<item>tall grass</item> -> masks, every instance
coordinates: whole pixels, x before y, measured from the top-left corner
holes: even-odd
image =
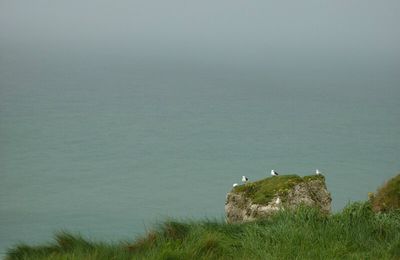
[[[88,241],[79,236],[63,233],[57,234],[54,242],[44,246],[32,247],[25,245],[18,245],[8,251],[7,259],[295,259],[340,259],[344,258],[357,259],[400,259],[400,210],[382,214],[374,214],[369,203],[354,203],[349,205],[340,213],[332,215],[323,215],[317,209],[302,207],[294,211],[282,211],[271,217],[255,222],[240,224],[227,224],[222,221],[185,221],[181,222],[170,220],[157,226],[154,230],[132,242],[122,242],[114,244],[108,244]]]

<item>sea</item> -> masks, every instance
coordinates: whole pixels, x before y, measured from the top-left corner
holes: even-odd
[[[390,56],[325,55],[279,56],[258,57],[255,61],[227,57],[216,60],[199,57],[154,56],[88,52],[76,53],[25,52],[21,50],[0,55],[0,254],[20,242],[35,245],[51,242],[55,232],[68,231],[94,240],[109,241],[133,240],[166,219],[190,220],[207,219],[223,221],[225,197],[235,183],[240,183],[243,174],[253,181],[268,177],[272,168],[281,174],[311,175],[318,168],[326,178],[327,186],[332,195],[332,211],[337,212],[351,202],[368,199],[366,195],[400,172],[400,61]]]

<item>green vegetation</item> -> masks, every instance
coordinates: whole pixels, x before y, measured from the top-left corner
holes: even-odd
[[[378,189],[377,193],[371,196],[371,201],[374,212],[386,212],[395,209],[400,209],[400,174],[386,182],[382,187]]]
[[[239,224],[227,224],[222,221],[211,221],[187,222],[167,221],[159,226],[145,236],[138,238],[133,242],[121,242],[117,244],[108,244],[88,241],[79,236],[61,233],[56,236],[55,242],[42,246],[33,247],[25,245],[18,245],[8,251],[7,259],[296,259],[400,259],[400,211],[396,210],[386,213],[374,214],[368,201],[364,203],[354,203],[346,207],[342,212],[331,215],[325,215],[312,208],[301,207],[294,212],[284,211],[278,213],[270,218],[254,222]]]
[[[253,182],[238,186],[233,189],[233,192],[239,193],[243,192],[247,197],[251,199],[253,203],[260,204],[266,204],[272,200],[277,194],[281,197],[282,201],[285,201],[285,196],[290,189],[294,186],[300,183],[304,182],[308,182],[314,180],[320,180],[324,182],[324,176],[320,175],[316,175],[301,177],[297,175],[281,175],[267,178],[259,181]]]
[[[379,189],[376,195],[371,196],[370,201],[353,203],[344,208],[342,212],[330,215],[321,213],[318,209],[302,206],[293,211],[289,210],[281,211],[270,217],[253,222],[237,224],[228,224],[223,221],[186,221],[182,222],[171,220],[161,224],[147,234],[133,241],[128,241],[111,244],[86,240],[80,236],[62,232],[56,235],[54,242],[40,246],[18,245],[8,250],[6,258],[10,260],[21,259],[158,259],[295,259],[400,259],[400,211],[399,206],[400,174]],[[234,188],[234,192],[245,192],[257,201],[266,201],[277,193],[284,193],[294,185],[316,179],[324,181],[324,176],[313,176],[301,177],[294,175],[274,177]]]

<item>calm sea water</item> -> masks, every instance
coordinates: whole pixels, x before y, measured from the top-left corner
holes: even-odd
[[[317,167],[326,174],[328,188],[333,193],[333,210],[340,210],[347,202],[367,199],[367,192],[374,190],[400,169],[400,89],[399,63],[385,61],[317,60],[307,63],[307,59],[289,64],[271,65],[218,65],[210,63],[179,61],[175,62],[128,58],[48,56],[43,57],[39,54],[31,57],[2,56],[0,78],[0,245],[2,251],[19,241],[37,244],[49,240],[54,232],[63,229],[78,232],[87,237],[105,240],[131,239],[167,217],[182,218],[223,218],[225,193],[246,174],[251,180],[263,178],[272,168],[282,173],[311,174]]]

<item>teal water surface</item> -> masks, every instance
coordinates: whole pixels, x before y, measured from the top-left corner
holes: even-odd
[[[329,59],[321,61],[304,59],[290,64],[272,65],[240,65],[179,61],[152,60],[101,56],[37,56],[2,56],[0,85],[0,247],[2,251],[19,241],[38,243],[49,240],[54,231],[65,229],[93,238],[105,240],[131,239],[166,217],[183,218],[223,218],[225,193],[246,174],[251,180],[263,178],[272,168],[281,173],[312,174],[317,167],[326,174],[328,188],[333,196],[333,210],[340,210],[347,202],[367,199],[367,192],[373,190],[400,170],[400,77],[397,73],[400,67],[398,63],[381,60],[371,62]]]

